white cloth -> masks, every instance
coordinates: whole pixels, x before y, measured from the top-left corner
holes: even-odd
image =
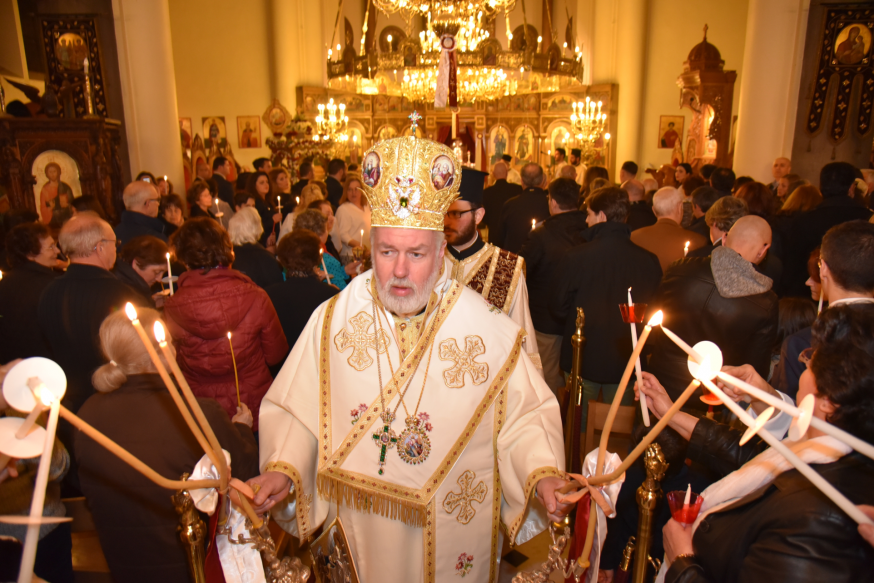
[[[230,544],[228,536],[237,539],[238,535],[250,536],[245,527],[245,517],[231,503],[227,525],[232,531],[227,535],[216,535],[216,543],[226,583],[266,583],[263,564],[260,554],[253,545]],[[210,516],[214,513],[220,497],[215,487],[190,490],[190,494],[196,508]],[[196,465],[189,480],[219,479],[219,473],[205,454]],[[230,467],[231,460],[229,452],[222,450]]]
[[[593,544],[590,554],[590,560],[591,566],[587,571],[585,582],[590,583],[597,580],[597,575],[599,568],[601,551],[607,534],[607,517],[601,507],[596,504],[597,522]],[[619,493],[625,480],[625,472],[620,477],[605,486],[598,487],[605,499],[610,503],[612,510],[610,518],[615,517],[616,513],[615,509]],[[587,454],[583,462],[582,475],[588,478],[596,475],[597,459],[599,447]],[[605,456],[605,468],[604,473],[610,473],[621,464],[622,460],[617,454],[608,452]]]
[[[331,235],[335,247],[343,258],[351,258],[353,249],[347,244],[351,240],[355,240],[364,245],[368,245],[370,235],[371,209],[367,204],[363,210],[351,202],[346,202],[337,208],[336,219]],[[363,240],[361,234],[361,229],[365,230]]]
[[[520,185],[522,184],[521,177],[520,173],[512,167],[508,167],[507,182]]]
[[[701,495],[704,499],[698,516],[692,527],[692,534],[709,514],[717,512],[773,481],[782,473],[795,468],[780,452],[770,447],[743,466],[707,488]],[[784,442],[801,460],[808,464],[821,464],[832,463],[851,452],[851,447],[828,435],[796,442]],[[670,564],[665,558],[656,583],[663,583]]]
[[[560,414],[555,398],[522,349],[520,327],[499,310],[493,310],[477,293],[449,279],[446,269],[434,287],[435,296],[447,298],[445,303],[428,310],[423,331],[436,322],[431,346],[421,339],[402,361],[396,333],[402,325],[380,307],[384,352],[377,367],[370,270],[315,311],[263,401],[260,412],[260,452],[263,471],[280,471],[291,477],[296,492],[292,502],[276,505],[273,515],[284,529],[304,539],[339,512],[362,583],[456,582],[460,554],[475,557],[464,583],[483,583],[497,579],[500,524],[505,524],[515,544],[521,544],[547,527],[545,508],[531,494],[542,477],[563,475],[564,456]],[[382,429],[379,374],[381,370],[387,409],[397,407],[397,382],[410,387],[405,402],[412,416],[421,392],[419,412],[428,414],[430,455],[417,466],[400,460],[397,447],[387,450],[385,474],[378,474],[380,450],[371,436]],[[478,380],[469,372],[464,373],[462,387],[449,371],[459,366],[479,366]],[[406,415],[402,406],[390,428],[400,434]],[[361,338],[357,360],[349,337],[370,334],[371,341]],[[473,362],[459,358],[455,348],[473,357]],[[396,380],[390,381],[389,356]]]

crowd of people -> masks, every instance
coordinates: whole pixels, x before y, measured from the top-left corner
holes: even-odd
[[[614,184],[605,168],[581,166],[578,151],[557,150],[550,169],[531,163],[515,170],[509,160],[497,161],[477,198],[463,198],[446,216],[446,242],[481,239],[524,260],[525,307],[546,385],[558,396],[572,367],[576,308],[584,309],[586,345],[582,363],[582,435],[589,401],[613,401],[633,344],[618,308],[627,299],[665,313],[664,324],[690,344],[709,339],[722,349],[725,365],[737,375],[793,404],[809,393],[817,397],[815,414],[868,442],[874,442],[874,183],[874,170],[861,171],[846,162],[827,163],[816,177],[793,174],[790,160],[777,158],[770,185],[713,165],[663,167],[640,176],[638,164],[625,161]],[[258,158],[253,172],[236,172],[230,159],[215,157],[211,176],[199,176],[180,197],[169,182],[144,172],[124,189],[119,223],[111,226],[98,202],[80,196],[65,224],[45,226],[32,211],[12,210],[4,218],[4,253],[0,253],[0,373],[21,359],[40,355],[54,360],[66,371],[68,386],[62,404],[164,475],[175,479],[194,468],[200,452],[122,308],[130,301],[146,329],[161,318],[173,340],[172,351],[224,448],[232,454],[234,475],[244,480],[257,475],[260,403],[317,307],[340,292],[370,266],[371,212],[360,176],[338,158],[327,163],[324,182],[316,180],[312,161],[301,162],[294,184],[288,171]],[[757,468],[767,444],[757,439],[740,448],[730,414],[703,402],[700,388],[658,439],[672,464],[667,481],[740,502],[732,512],[712,512],[706,528],[682,529],[663,511],[651,555],[665,553],[670,564],[665,581],[850,580],[874,569],[873,533],[861,529],[797,474],[773,472],[768,481],[744,482]],[[63,516],[62,496],[83,495],[88,499],[110,569],[119,581],[188,581],[188,572],[168,495],[61,421],[45,515]],[[657,327],[646,344],[642,375],[623,393],[624,406],[642,397],[659,419],[692,379],[685,354]],[[856,504],[873,504],[871,460],[842,451],[814,458],[831,481]],[[35,573],[52,582],[73,581],[69,524],[44,526]],[[637,518],[632,482],[623,491],[601,559],[602,576],[610,581]],[[28,512],[35,465],[13,459],[0,482],[5,515]],[[773,417],[766,428],[782,439],[790,426],[786,415]],[[22,539],[25,527],[0,524],[0,534]],[[459,260],[483,245],[464,253],[461,244],[451,252]]]

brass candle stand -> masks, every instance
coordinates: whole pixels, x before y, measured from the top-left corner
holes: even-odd
[[[565,435],[566,471],[573,473],[580,473],[582,462],[580,435],[581,431],[582,383],[581,372],[583,353],[586,343],[586,339],[584,334],[585,318],[583,308],[577,307],[576,331],[571,340],[573,353],[571,370],[567,386],[567,405],[565,425]]]
[[[635,551],[636,555],[632,577],[632,583],[643,583],[646,577],[647,568],[652,560],[656,572],[661,567],[657,559],[652,559],[649,555],[657,506],[663,495],[660,484],[669,465],[665,460],[659,444],[653,442],[647,449],[644,455],[644,462],[647,476],[642,485],[638,488],[636,495],[639,512]]]
[[[206,525],[201,519],[188,490],[177,490],[171,497],[175,511],[179,516],[178,533],[185,550],[193,583],[205,583],[206,579],[204,570],[205,560],[205,542],[207,538],[207,532]],[[185,473],[182,477],[183,482],[188,480],[189,474]]]

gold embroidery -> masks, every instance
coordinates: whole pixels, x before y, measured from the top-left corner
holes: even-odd
[[[489,266],[483,289],[481,293],[484,298],[489,299],[495,272],[499,264],[501,249],[496,247],[495,246]]]
[[[495,402],[495,407],[493,431],[493,454],[494,458],[493,487],[492,530],[491,556],[489,581],[497,581],[495,569],[498,563],[499,554],[502,550],[499,546],[499,538],[501,518],[502,489],[498,461],[498,437],[506,418],[506,409],[505,405],[506,395],[506,387],[502,389]]]
[[[538,481],[544,477],[551,476],[565,478],[565,474],[554,467],[543,467],[535,470],[529,474],[524,487],[525,497],[527,501],[526,505],[509,527],[509,543],[511,547],[515,545],[515,541],[524,516],[527,505],[531,500],[533,492]]]
[[[319,368],[320,390],[319,413],[322,426],[320,444],[321,454],[320,467],[327,462],[332,449],[331,425],[330,366],[330,334],[332,319],[338,296],[333,296],[326,306],[320,344],[320,357]]]
[[[488,489],[484,482],[480,481],[474,488],[473,486],[476,476],[472,470],[467,470],[458,478],[457,482],[461,488],[461,492],[457,494],[451,491],[447,495],[443,503],[444,510],[449,514],[453,514],[457,508],[461,508],[456,520],[461,524],[466,525],[474,518],[476,511],[473,507],[473,502],[482,503],[487,495]]]
[[[461,352],[455,339],[449,338],[440,343],[439,359],[446,361],[455,361],[455,366],[443,372],[443,378],[448,388],[462,388],[465,383],[465,374],[470,374],[474,385],[480,385],[488,379],[488,364],[475,362],[475,357],[484,354],[486,350],[482,338],[472,335],[465,338],[465,350]]]
[[[486,245],[483,251],[488,251],[477,262],[467,278],[463,278],[465,285],[480,294],[486,301],[502,310],[505,314],[509,313],[519,281],[524,271],[524,259],[517,255],[497,247]],[[458,269],[463,269],[463,263],[458,261]]]
[[[344,327],[333,340],[338,351],[342,353],[348,348],[352,347],[353,351],[347,361],[352,367],[359,371],[363,371],[373,364],[374,360],[369,354],[368,349],[373,348],[376,341],[376,348],[380,354],[385,353],[389,342],[388,334],[383,330],[376,331],[371,335],[367,331],[374,322],[371,316],[362,311],[348,321],[353,329],[351,335]]]
[[[425,583],[434,583],[436,578],[436,539],[435,535],[436,523],[436,507],[435,500],[432,499],[426,509],[427,517],[423,531],[424,561],[424,579]]]
[[[476,431],[484,416],[498,396],[502,394],[519,360],[523,335],[520,329],[511,352],[458,439],[421,489],[406,488],[353,472],[340,469],[339,465],[361,438],[358,432],[368,429],[376,420],[369,417],[367,423],[360,423],[334,455],[327,467],[319,471],[318,488],[321,498],[331,501],[341,501],[347,506],[362,512],[382,514],[410,525],[421,527],[426,520],[429,502],[433,502],[433,496],[438,490]],[[379,404],[378,398],[370,410]]]
[[[266,473],[272,471],[283,473],[291,479],[294,486],[295,494],[297,498],[298,506],[296,517],[298,525],[299,540],[304,541],[308,540],[311,536],[311,532],[309,527],[312,495],[304,493],[302,478],[299,472],[291,464],[281,461],[267,463],[263,472]]]

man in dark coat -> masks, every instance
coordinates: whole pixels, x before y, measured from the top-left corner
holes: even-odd
[[[569,267],[564,258],[565,253],[572,247],[586,243],[582,232],[587,229],[586,214],[579,210],[579,187],[574,180],[567,178],[558,178],[549,185],[548,203],[551,216],[545,220],[531,233],[520,254],[526,260],[529,304],[545,378],[551,389],[555,392],[565,384],[559,363],[564,323],[554,318],[549,311],[555,285]]]
[[[804,297],[809,293],[804,283],[807,279],[807,261],[812,251],[821,244],[822,238],[831,227],[841,223],[853,220],[869,220],[872,212],[853,199],[854,184],[858,170],[847,162],[834,162],[825,165],[820,172],[820,190],[824,200],[816,208],[798,215],[789,226],[789,240],[786,246],[783,282],[786,295]]]
[[[710,186],[703,186],[696,189],[691,193],[692,199],[692,206],[693,220],[687,230],[697,233],[710,240],[710,229],[706,222],[705,218],[707,212],[722,195]]]
[[[325,181],[328,192],[327,199],[331,204],[334,211],[336,211],[343,193],[343,184],[345,180],[346,172],[346,164],[344,160],[340,159],[334,159],[329,162],[327,170],[328,175]]]
[[[161,197],[153,184],[143,181],[134,181],[125,188],[123,194],[123,199],[126,210],[122,212],[120,222],[115,228],[115,236],[121,246],[136,237],[147,235],[155,236],[165,242],[169,241],[164,232],[164,223],[158,217]]]
[[[608,187],[595,191],[587,200],[587,223],[590,227],[582,234],[588,242],[568,251],[563,262],[564,272],[554,295],[553,317],[564,324],[560,366],[566,373],[571,370],[572,360],[571,338],[575,331],[575,308],[583,307],[585,318],[585,334],[590,340],[586,347],[581,373],[583,385],[582,418],[581,432],[585,430],[588,399],[596,399],[601,391],[605,402],[612,402],[632,348],[629,325],[622,322],[619,305],[627,302],[628,289],[632,288],[634,302],[651,304],[662,274],[658,256],[631,243],[629,229],[625,222],[630,204],[627,193],[618,187]],[[633,391],[626,389],[622,402],[627,405],[633,402]]]
[[[217,156],[213,162],[213,172],[212,177],[217,186],[217,197],[229,205],[233,211],[235,205],[234,200],[235,191],[234,186],[229,182],[227,178],[232,175],[233,168],[231,162],[226,158],[222,156]]]
[[[650,205],[645,201],[645,189],[642,183],[636,179],[632,179],[622,183],[621,188],[627,192],[629,197],[630,206],[626,223],[632,231],[653,225],[658,221]]]
[[[488,240],[496,244],[501,240],[501,217],[504,204],[510,199],[521,194],[523,190],[520,185],[507,182],[508,166],[504,161],[499,161],[494,166],[492,172],[493,184],[483,190],[483,207],[485,211],[484,222],[488,229]]]
[[[291,197],[299,197],[302,193],[303,188],[314,178],[314,173],[312,163],[307,161],[305,161],[300,164],[298,174],[298,181],[291,187]]]
[[[664,311],[664,325],[691,346],[705,340],[715,343],[722,351],[724,365],[737,366],[750,363],[763,378],[768,378],[771,352],[777,335],[778,313],[778,298],[772,290],[772,280],[756,271],[755,266],[763,260],[770,245],[772,231],[764,219],[752,215],[739,218],[727,235],[722,246],[715,247],[708,258],[687,257],[676,262],[667,269],[651,309]],[[687,364],[687,355],[658,328],[653,330],[647,345],[652,351],[650,370],[675,400],[692,380]],[[698,397],[702,394],[701,389],[686,403],[685,408],[705,411],[707,407]]]
[[[521,174],[524,189],[522,193],[506,201],[502,210],[500,223],[501,239],[493,242],[498,246],[514,254],[518,254],[532,229],[532,222],[537,223],[549,217],[549,210],[546,193],[541,187],[544,181],[544,171],[538,164],[530,163],[523,167]]]

